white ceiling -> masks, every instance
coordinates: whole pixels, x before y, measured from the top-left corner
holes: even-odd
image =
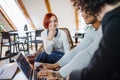
[[[73,2],[72,4],[71,0],[49,0],[50,5],[52,12],[56,14],[58,18],[59,22],[59,27],[67,27],[70,31],[72,36],[73,34],[74,36],[75,31],[76,33],[76,28],[75,15],[75,11],[73,6]],[[46,4],[45,6],[45,1],[43,0],[22,0],[22,1],[24,5],[27,10],[27,13],[28,11],[30,18],[31,16],[32,21],[37,29],[39,29],[43,28],[43,21],[44,15],[48,12],[47,9]],[[82,20],[80,14],[79,15],[79,20],[80,18],[79,22],[79,26],[80,28],[78,29],[81,29],[80,32],[82,29],[81,24],[83,27],[83,22],[80,20]]]
[[[73,6],[73,2],[72,4],[71,0],[49,0],[51,11],[57,15],[59,22],[59,27],[67,27],[70,31],[71,35],[73,36],[76,31],[76,27],[75,14],[75,10]],[[33,23],[37,30],[38,29],[44,28],[43,25],[43,19],[46,13],[48,12],[47,9],[45,2],[45,0],[22,0],[23,4],[24,4],[25,8],[27,11]],[[84,29],[83,29],[85,25],[84,26],[84,22],[82,18],[80,12],[78,16],[79,18],[79,31],[77,32],[84,32]],[[12,11],[13,14],[15,11]],[[8,1],[6,0],[5,0],[6,2]],[[19,19],[16,20],[19,21]],[[25,25],[24,23],[23,25]],[[12,6],[11,7],[12,9]]]

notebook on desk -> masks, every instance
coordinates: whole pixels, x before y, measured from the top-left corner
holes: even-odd
[[[29,80],[37,80],[37,74],[36,70],[32,69],[29,63],[23,55],[21,52],[19,55],[18,53],[18,55],[15,59],[15,61],[18,65],[19,69],[24,73],[25,77]]]
[[[15,63],[7,63],[9,64],[0,65],[0,80],[12,80],[12,79],[14,76],[17,69],[17,64]]]

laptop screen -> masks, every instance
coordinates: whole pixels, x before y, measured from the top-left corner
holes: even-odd
[[[20,56],[19,54],[16,60],[17,63],[19,67],[23,72],[28,79],[29,79],[30,75],[31,75],[32,69],[24,56],[20,53]]]

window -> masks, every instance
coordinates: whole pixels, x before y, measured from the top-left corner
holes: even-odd
[[[16,26],[17,30],[21,31],[25,30],[24,29],[25,24],[27,24],[29,30],[33,29],[29,26],[29,25],[26,18],[25,17],[20,10],[15,1],[16,0],[0,0],[0,4],[1,6],[9,17],[15,26]]]

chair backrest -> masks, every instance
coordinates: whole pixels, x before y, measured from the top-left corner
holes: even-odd
[[[70,30],[69,32],[68,28],[58,28],[66,32],[70,46],[70,50],[71,49],[74,47],[72,37],[71,39]]]
[[[1,32],[2,34],[1,42],[2,44],[4,39],[5,39],[9,41],[10,42],[11,42],[10,37],[10,36],[9,32]]]
[[[35,33],[35,37],[40,37],[41,36],[41,32],[45,30],[43,29],[39,30],[36,30]]]

